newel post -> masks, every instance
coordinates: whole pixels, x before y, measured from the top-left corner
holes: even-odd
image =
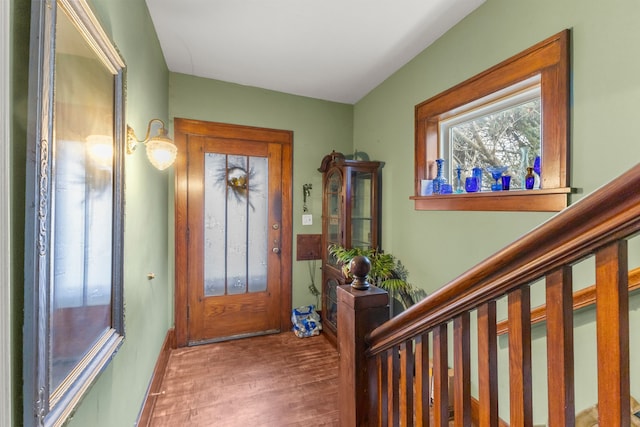
[[[365,356],[366,347],[365,338],[368,333],[389,319],[389,300],[387,292],[379,288],[371,286],[366,282],[366,277],[370,269],[370,261],[365,257],[355,257],[350,264],[350,272],[356,277],[351,285],[339,286],[337,290],[338,308],[337,330],[339,358],[339,399],[340,427],[373,426],[377,403],[377,394],[375,388],[376,372],[374,363]]]

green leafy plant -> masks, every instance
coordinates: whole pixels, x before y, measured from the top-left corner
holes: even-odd
[[[349,271],[349,265],[352,259],[356,256],[365,256],[371,261],[371,269],[368,276],[368,281],[373,285],[386,290],[392,294],[398,295],[404,307],[407,308],[414,304],[417,298],[423,292],[407,282],[408,272],[404,265],[391,254],[374,249],[352,248],[348,249],[338,245],[329,245],[329,252],[338,262],[342,264],[342,272],[349,283],[353,278]]]

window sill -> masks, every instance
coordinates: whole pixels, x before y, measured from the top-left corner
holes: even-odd
[[[566,186],[565,188],[543,189],[533,190],[487,191],[476,193],[470,193],[423,196],[411,196],[410,199],[415,201],[415,210],[443,210],[474,211],[521,211],[556,212],[568,207],[568,195],[572,189]]]

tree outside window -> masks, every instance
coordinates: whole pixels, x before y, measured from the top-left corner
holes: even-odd
[[[485,172],[481,190],[489,192],[492,179],[486,167],[499,165],[509,167],[505,174],[511,175],[511,188],[524,189],[524,177],[527,172],[527,167],[532,167],[536,156],[541,156],[541,105],[539,85],[523,94],[517,94],[504,100],[497,105],[493,104],[442,122],[441,132],[443,145],[442,153],[447,160],[447,165],[451,182],[455,181],[457,167],[461,169],[462,177],[470,176],[473,167],[480,167]]]

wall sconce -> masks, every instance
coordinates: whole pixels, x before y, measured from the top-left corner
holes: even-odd
[[[146,153],[149,160],[152,165],[159,170],[164,170],[173,164],[177,155],[177,148],[171,139],[167,135],[165,124],[162,120],[155,118],[149,122],[147,131],[144,140],[138,140],[132,128],[127,125],[127,154],[132,154],[138,143],[142,143],[146,145]],[[161,125],[156,136],[150,138],[151,127],[153,122],[159,122]]]

